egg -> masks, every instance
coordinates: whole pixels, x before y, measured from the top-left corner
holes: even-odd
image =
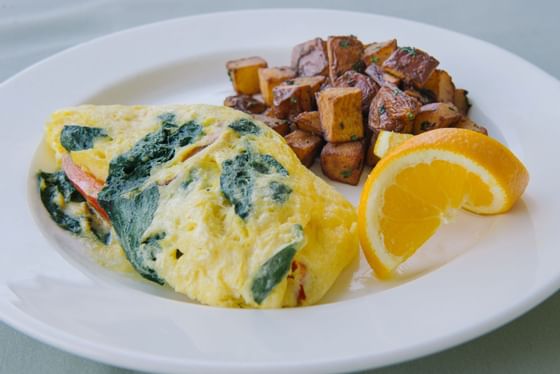
[[[270,308],[310,305],[319,301],[358,253],[357,222],[355,209],[344,197],[302,165],[283,138],[264,124],[241,112],[223,107],[204,105],[125,106],[95,106],[87,105],[55,111],[46,126],[45,141],[54,152],[59,168],[64,168],[65,159],[102,187],[87,202],[98,202],[100,211],[109,217],[115,239],[109,246],[97,241],[96,252],[101,253],[115,247],[111,253],[127,259],[135,270],[148,279],[168,286],[204,304],[231,307]],[[80,184],[67,172],[69,178],[80,191]]]

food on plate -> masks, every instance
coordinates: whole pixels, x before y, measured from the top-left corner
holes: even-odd
[[[229,77],[232,83],[234,90],[239,94],[251,95],[259,92],[259,88],[258,69],[267,67],[267,62],[263,59],[259,57],[249,57],[240,59],[228,61],[226,65]]]
[[[364,164],[364,141],[353,141],[342,143],[327,143],[322,150],[320,156],[322,172],[331,179],[353,185],[358,185]]]
[[[92,252],[103,258],[105,263],[123,263],[147,279],[171,288],[205,304],[218,306],[266,308],[315,304],[327,292],[341,272],[356,255],[358,250],[357,219],[354,207],[331,187],[304,167],[282,137],[254,117],[228,108],[204,105],[116,106],[83,106],[56,111],[51,117],[46,127],[45,141],[54,153],[58,167],[54,172],[40,172],[38,176],[40,196],[48,213],[59,226],[83,237],[92,246]]]
[[[438,60],[426,52],[413,46],[399,46],[396,39],[378,42],[363,43],[355,35],[336,35],[323,39],[318,37],[295,45],[292,50],[290,66],[258,68],[259,92],[254,92],[251,96],[239,94],[226,98],[225,105],[247,112],[287,121],[287,127],[281,126],[279,133],[292,138],[291,143],[302,138],[302,133],[290,136],[291,131],[302,130],[323,138],[322,142],[312,141],[320,147],[324,145],[349,143],[364,139],[362,159],[366,165],[374,167],[378,160],[373,151],[379,131],[389,131],[405,134],[416,134],[444,127],[457,127],[487,134],[486,128],[473,122],[468,116],[470,105],[466,89],[456,88],[450,73],[440,68]],[[329,172],[326,177],[342,183],[353,184],[360,177],[340,178],[338,173]],[[335,145],[331,145],[325,154],[329,155]],[[353,152],[360,147],[349,145]],[[304,155],[313,155],[317,152],[313,146],[313,152]],[[306,164],[313,165],[311,161],[306,157]],[[323,170],[332,171],[330,166]],[[456,108],[456,115],[450,112]]]
[[[457,209],[463,208],[474,213],[487,215],[507,212],[520,197],[527,186],[529,177],[526,169],[510,150],[492,138],[473,131],[455,128],[445,128],[422,133],[407,140],[380,160],[369,176],[363,190],[358,210],[358,221],[360,240],[364,254],[379,278],[390,278],[397,267],[412,255],[437,229],[441,224],[448,221]]]
[[[301,130],[295,130],[286,136],[285,138],[287,142],[304,166],[309,167],[312,165],[320,150],[323,142],[322,138],[309,132]]]
[[[318,93],[317,102],[322,130],[323,136],[327,142],[343,142],[354,141],[364,138],[364,132],[363,120],[361,112],[361,90],[356,87],[336,87],[334,88],[328,88]]]
[[[261,122],[265,124],[272,129],[282,136],[287,136],[290,131],[290,126],[287,120],[280,119],[273,117],[268,116],[264,115],[256,114],[251,116]]]
[[[381,130],[378,134],[373,148],[372,150],[374,155],[379,159],[384,157],[391,151],[403,143],[414,136],[410,134],[399,133],[390,131]]]

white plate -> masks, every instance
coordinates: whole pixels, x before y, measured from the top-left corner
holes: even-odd
[[[38,339],[77,354],[116,365],[152,371],[247,373],[274,372],[335,372],[359,370],[414,358],[466,341],[512,320],[544,299],[560,287],[560,254],[557,236],[560,209],[558,168],[560,129],[560,82],[519,58],[486,43],[442,29],[408,21],[367,14],[317,10],[268,10],[212,14],[168,21],[117,33],[60,53],[28,69],[0,85],[1,124],[0,155],[4,165],[0,193],[4,214],[0,215],[2,258],[0,262],[0,315],[9,324]],[[354,263],[321,305],[303,308],[265,311],[222,309],[190,303],[163,289],[104,271],[81,254],[74,240],[50,223],[40,208],[30,175],[37,164],[31,161],[41,137],[43,123],[53,109],[85,103],[219,103],[230,90],[224,67],[226,59],[261,54],[273,64],[288,64],[291,46],[312,37],[353,33],[366,42],[397,37],[401,45],[413,45],[428,51],[440,60],[443,68],[451,72],[457,85],[471,91],[474,119],[489,126],[490,132],[508,145],[526,163],[532,177],[523,200],[507,215],[486,218],[461,215],[455,225],[448,225],[403,272],[407,276],[392,284],[376,281],[363,261]],[[360,189],[337,185],[354,202]]]

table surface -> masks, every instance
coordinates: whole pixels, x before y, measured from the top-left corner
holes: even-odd
[[[557,39],[560,34],[560,23],[557,18],[560,10],[560,3],[551,1],[493,1],[477,0],[454,2],[448,0],[398,1],[311,1],[291,0],[263,2],[258,0],[229,2],[225,1],[137,0],[52,0],[39,2],[32,0],[0,0],[0,82],[29,65],[63,49],[102,35],[138,25],[176,17],[226,10],[272,7],[315,7],[350,10],[388,15],[424,22],[470,35],[488,41],[517,54],[556,77],[560,78],[560,44]],[[496,372],[519,373],[556,373],[560,371],[560,355],[558,350],[560,338],[560,293],[556,293],[545,302],[517,320],[480,338],[431,356],[368,372],[378,374],[419,373],[492,373]],[[0,374],[36,373],[47,374],[73,373],[118,374],[136,372],[105,365],[64,352],[36,341],[0,322]]]

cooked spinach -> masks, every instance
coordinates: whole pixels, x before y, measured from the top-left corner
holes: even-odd
[[[254,134],[256,135],[260,133],[260,128],[253,122],[247,119],[240,119],[230,124],[229,127],[236,131],[237,132],[241,135]]]
[[[110,224],[103,218],[99,214],[96,210],[88,207],[88,214],[87,218],[89,225],[90,230],[95,237],[102,243],[106,245],[110,244],[112,237]]]
[[[62,228],[73,233],[78,234],[82,232],[82,227],[79,218],[71,216],[65,212],[63,206],[59,203],[61,198],[64,205],[73,202],[84,202],[83,198],[72,185],[63,172],[59,171],[54,173],[39,172],[38,179],[41,200],[49,214],[55,223]]]
[[[293,259],[297,251],[303,243],[303,230],[301,225],[295,225],[296,239],[291,243],[276,253],[264,263],[254,277],[251,289],[255,302],[261,304],[274,288],[279,283],[285,278],[289,271]]]
[[[153,185],[140,192],[136,191],[125,194],[114,196],[109,200],[99,201],[107,212],[127,257],[135,269],[144,277],[157,283],[164,284],[163,280],[159,277],[153,268],[153,262],[152,258],[154,255],[153,246],[142,242],[142,236],[151,223],[159,203],[159,191],[157,185]]]
[[[253,206],[253,193],[255,181],[259,174],[270,174],[274,172],[284,176],[288,175],[287,170],[275,159],[271,155],[261,154],[248,150],[239,154],[232,159],[227,160],[222,163],[222,172],[220,176],[220,186],[224,196],[234,207],[235,213],[243,219],[247,218],[251,211]]]
[[[108,136],[105,130],[101,128],[90,127],[75,125],[65,125],[61,133],[60,138],[61,145],[68,151],[79,151],[93,148],[95,140],[98,138]]]
[[[269,185],[269,187],[272,193],[272,198],[275,202],[279,203],[283,203],[286,202],[290,195],[292,191],[290,187],[285,184],[274,181],[272,181]]]

